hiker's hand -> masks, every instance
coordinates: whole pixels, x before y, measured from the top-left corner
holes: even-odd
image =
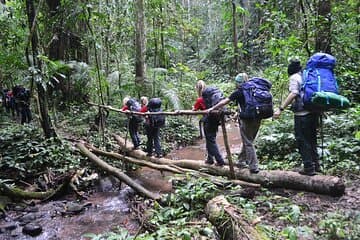
[[[273,115],[273,118],[276,119],[280,117],[282,110],[281,112],[280,108],[277,108]]]

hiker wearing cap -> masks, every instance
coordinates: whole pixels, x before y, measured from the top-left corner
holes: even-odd
[[[298,149],[302,159],[304,167],[300,172],[302,174],[311,176],[316,175],[316,171],[320,171],[319,157],[317,151],[317,144],[316,131],[319,121],[319,114],[315,112],[311,112],[303,108],[303,101],[300,93],[303,84],[302,73],[302,67],[300,61],[297,59],[291,59],[287,69],[289,77],[289,93],[287,97],[274,114],[274,118],[279,118],[282,112],[288,105],[292,104],[292,109],[294,113],[294,123],[295,137]]]
[[[223,106],[227,104],[232,101],[237,103],[239,106],[239,123],[240,133],[242,140],[243,146],[239,155],[239,158],[236,164],[238,168],[245,168],[248,164],[250,172],[255,174],[259,172],[258,164],[258,160],[255,148],[253,144],[259,129],[261,122],[261,118],[266,118],[272,115],[272,104],[270,107],[270,102],[268,107],[269,109],[264,116],[258,115],[254,112],[253,113],[254,109],[249,109],[247,101],[247,89],[251,89],[246,86],[248,83],[250,84],[248,76],[246,73],[239,73],[235,78],[236,85],[236,89],[229,97],[224,99],[214,106],[207,111],[210,112]],[[254,78],[250,80],[257,82],[258,81],[262,84],[266,85],[267,88],[270,89],[271,85],[267,80],[259,78]],[[272,102],[272,98],[268,100]]]

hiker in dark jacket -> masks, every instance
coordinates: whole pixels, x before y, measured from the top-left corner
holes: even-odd
[[[240,153],[239,158],[236,164],[239,168],[244,168],[248,164],[251,173],[259,173],[258,161],[255,148],[253,144],[259,129],[261,123],[261,119],[241,119],[239,116],[239,124],[240,132],[242,140],[242,148]],[[209,113],[214,110],[220,108],[225,105],[231,102],[231,101],[236,102],[240,105],[240,110],[244,108],[245,100],[242,88],[242,84],[248,81],[248,75],[245,73],[241,73],[236,76],[235,80],[236,84],[236,89],[229,97],[224,99],[217,104],[211,108],[207,110]]]
[[[21,124],[28,123],[30,123],[32,119],[32,116],[30,108],[30,90],[27,89],[22,86],[15,86],[13,89],[14,97],[15,99],[14,104],[13,104],[16,111],[20,110],[21,118]]]
[[[128,127],[131,139],[134,146],[133,148],[134,150],[139,148],[140,144],[140,138],[138,134],[138,131],[139,125],[142,121],[141,117],[137,115],[131,115],[129,118]],[[123,100],[123,106],[121,110],[126,112],[127,111],[139,112],[140,110],[140,105],[136,100],[129,97],[125,97]]]
[[[290,61],[288,68],[288,74],[290,79],[289,84],[289,89],[290,93],[274,114],[274,118],[279,118],[282,112],[286,107],[292,103],[292,109],[294,112],[294,119],[295,137],[297,144],[298,149],[301,156],[304,167],[300,172],[302,174],[311,176],[316,175],[316,171],[320,171],[319,157],[317,151],[317,142],[316,131],[319,121],[319,114],[308,111],[303,108],[302,99],[300,95],[302,84],[302,69],[300,61],[296,59]]]
[[[155,148],[155,156],[159,158],[163,157],[163,155],[161,147],[160,134],[160,130],[165,124],[165,116],[163,115],[148,115],[146,119],[145,126],[145,128],[147,136],[147,156],[152,156],[153,154],[153,148]],[[161,105],[162,103],[160,98],[151,98],[147,105],[147,110],[150,112],[162,112]]]
[[[211,115],[206,115],[200,120],[199,125],[201,128],[201,121],[204,126],[204,133],[206,142],[207,156],[205,163],[210,165],[214,163],[214,158],[215,158],[217,166],[221,166],[225,165],[225,163],[217,145],[216,141],[216,137],[218,129],[219,123],[219,119]],[[206,105],[204,100],[202,96],[202,92],[206,89],[206,84],[201,80],[197,83],[196,88],[198,92],[198,97],[193,107],[193,111],[204,110],[206,109]]]

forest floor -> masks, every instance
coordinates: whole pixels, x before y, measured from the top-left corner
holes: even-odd
[[[251,217],[259,220],[259,225],[265,226],[267,232],[271,239],[296,239],[291,237],[292,231],[296,231],[297,239],[358,239],[360,231],[356,225],[360,225],[360,176],[345,176],[347,188],[344,195],[340,197],[334,197],[312,193],[285,189],[257,189],[246,199],[245,210],[252,210]],[[59,201],[44,203],[33,201],[30,205],[23,208],[14,208],[7,212],[7,218],[0,219],[0,239],[17,239],[24,240],[29,238],[21,232],[19,227],[9,232],[4,229],[15,227],[10,225],[24,224],[32,220],[43,227],[43,234],[30,239],[38,240],[53,239],[91,239],[83,235],[90,232],[97,234],[114,230],[118,226],[128,230],[130,234],[136,234],[141,225],[130,211],[132,194],[128,187],[121,187],[115,179],[104,178],[99,181],[97,188],[91,190],[92,193],[88,195],[88,199],[78,202],[75,196],[69,196]],[[166,193],[172,192],[172,185],[169,179],[170,174],[163,175],[158,171],[147,168],[141,168],[130,175],[151,191]],[[201,138],[194,145],[180,148],[171,152],[167,157],[174,160],[181,159],[192,159],[204,161],[205,157],[205,141]],[[228,136],[232,152],[237,154],[242,146],[238,128],[235,123],[227,124]],[[73,203],[82,205],[90,203],[76,214],[65,210]],[[217,138],[223,156],[226,156],[221,129]],[[348,238],[342,238],[342,236],[350,231],[353,231],[352,236]],[[119,187],[123,190],[116,191]]]

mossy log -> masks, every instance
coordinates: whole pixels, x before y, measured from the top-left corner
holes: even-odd
[[[91,152],[81,143],[77,143],[76,146],[84,156],[88,157],[89,159],[103,170],[118,178],[118,179],[122,181],[132,188],[141,195],[148,198],[154,199],[156,199],[154,200],[162,198],[160,194],[153,193],[149,191],[139,184],[134,181],[128,176],[119,169],[112,166],[108,164],[104,161]]]
[[[343,179],[338,177],[322,175],[310,176],[302,175],[296,172],[279,170],[263,170],[256,174],[251,174],[248,169],[235,169],[235,177],[236,179],[259,184],[264,187],[273,188],[284,188],[312,192],[334,196],[340,196],[344,194],[345,190],[345,185]],[[219,167],[212,165],[206,165],[203,161],[182,159],[184,160],[174,160],[163,158],[146,157],[146,153],[140,150],[132,150],[132,144],[128,142],[125,144],[125,139],[115,134],[113,136],[122,150],[132,157],[139,159],[147,160],[157,164],[161,164],[174,165],[186,169],[190,169],[207,172],[212,175],[225,176],[230,177],[230,172],[229,167],[225,166],[223,167]]]
[[[17,187],[11,187],[6,184],[7,183],[1,182],[0,183],[0,190],[1,194],[9,197],[13,199],[18,199],[29,200],[33,199],[44,200],[48,200],[56,198],[61,196],[65,194],[67,191],[71,182],[72,174],[69,174],[65,179],[63,183],[57,188],[55,190],[51,190],[44,192],[33,192],[25,191]]]
[[[268,238],[263,234],[262,234],[244,218],[243,214],[241,209],[231,204],[227,201],[223,195],[221,195],[214,198],[207,203],[205,210],[208,219],[216,228],[220,236],[220,239],[225,240],[265,240]]]

